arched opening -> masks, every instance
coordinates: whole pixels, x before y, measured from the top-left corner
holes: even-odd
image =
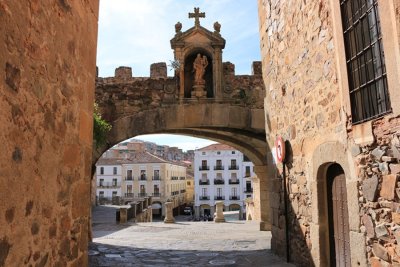
[[[162,203],[157,201],[153,201],[152,206],[152,211],[153,219],[161,219],[162,215]]]
[[[239,204],[230,204],[229,207],[229,211],[240,211],[241,208]]]
[[[191,98],[191,93],[193,89],[194,81],[194,73],[193,64],[198,54],[202,55],[207,57],[208,64],[205,70],[204,79],[206,83],[205,87],[207,92],[207,98],[214,98],[213,77],[213,60],[209,53],[203,49],[196,49],[186,56],[184,64],[185,85],[184,92],[184,98]]]
[[[343,169],[338,163],[327,163],[319,167],[317,184],[318,190],[319,231],[320,245],[320,254],[320,264],[326,266],[351,266],[350,252],[349,221],[346,184],[346,177]]]

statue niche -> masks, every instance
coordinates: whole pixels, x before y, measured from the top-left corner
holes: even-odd
[[[184,97],[187,98],[195,97],[202,98],[214,98],[213,83],[213,78],[212,61],[211,57],[202,52],[198,51],[191,54],[186,58],[184,66],[185,66],[185,72],[184,70],[185,80],[184,78],[185,84]]]

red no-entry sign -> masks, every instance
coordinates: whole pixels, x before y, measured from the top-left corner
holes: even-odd
[[[285,158],[285,143],[282,137],[277,137],[276,142],[275,140],[276,153],[277,159],[279,162],[283,162]]]

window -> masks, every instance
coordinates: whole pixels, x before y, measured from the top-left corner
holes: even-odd
[[[127,185],[127,193],[132,193],[132,185]]]
[[[232,180],[236,180],[237,178],[237,173],[231,173],[231,178]]]
[[[187,186],[190,186],[191,183],[189,182],[187,182]]]
[[[217,196],[220,197],[222,196],[222,188],[217,188]]]
[[[116,191],[112,191],[112,197],[116,197],[118,192]]]
[[[342,0],[340,2],[345,45],[346,59],[349,83],[351,110],[352,108],[352,123],[360,123],[381,116],[391,111],[384,58],[384,53],[382,43],[382,38],[380,26],[380,20],[377,6],[378,0],[361,1],[357,0]]]
[[[245,176],[247,177],[251,176],[250,167],[251,166],[246,166],[245,169]]]
[[[206,155],[206,152],[202,152],[202,155]]]
[[[117,180],[115,177],[112,181],[112,184],[115,188],[117,185]]]
[[[117,167],[113,167],[113,174],[116,175],[117,173]]]
[[[203,167],[207,166],[207,160],[202,160],[202,165]]]
[[[140,185],[140,193],[145,193],[145,185]]]
[[[140,173],[140,180],[146,180],[146,171],[145,170],[141,170]]]
[[[154,189],[153,187],[154,193],[158,194],[159,192],[159,186],[158,185],[154,185]]]
[[[154,173],[153,180],[159,180],[160,178],[160,170],[154,170]]]
[[[99,197],[103,198],[104,196],[104,191],[99,191]]]
[[[202,196],[207,196],[207,188],[202,188]]]
[[[132,180],[133,179],[132,170],[127,170],[127,180]]]
[[[236,159],[232,159],[231,162],[231,166],[236,166]]]
[[[203,173],[201,179],[203,182],[207,181],[207,174]]]
[[[236,152],[234,151],[232,151],[232,154],[236,154]]]
[[[104,167],[100,167],[100,174],[103,175],[104,175]]]
[[[99,186],[104,186],[104,179],[100,179],[99,184]]]
[[[222,153],[219,151],[217,151],[217,155],[220,155]]]
[[[237,194],[237,187],[236,189],[235,187],[231,189],[232,195],[233,196],[235,196],[236,198]]]

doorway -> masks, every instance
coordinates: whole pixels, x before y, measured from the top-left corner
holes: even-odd
[[[327,195],[328,213],[329,235],[330,259],[330,266],[346,267],[351,266],[350,251],[349,225],[348,210],[346,183],[346,178],[343,170],[341,166],[337,164],[333,164],[327,168]]]

